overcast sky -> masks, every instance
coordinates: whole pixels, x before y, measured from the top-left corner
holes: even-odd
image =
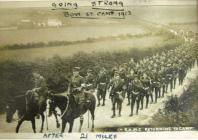
[[[91,5],[90,2],[95,0],[0,0],[0,7],[46,7],[51,6],[51,3],[55,1],[71,1],[78,2],[79,4],[79,6],[86,6]],[[117,0],[119,1],[123,1],[124,3],[124,5],[144,5],[142,4],[147,5],[195,5],[197,4],[197,0]],[[111,0],[113,1],[115,0]],[[148,2],[145,2],[146,1]]]

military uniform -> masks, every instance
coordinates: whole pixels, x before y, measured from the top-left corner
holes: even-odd
[[[103,104],[102,104],[104,107],[105,103],[106,93],[108,85],[108,77],[105,69],[104,69],[100,71],[97,77],[96,82],[97,96],[98,102],[98,106],[100,106],[100,101],[102,97],[103,100]]]
[[[83,85],[85,80],[84,79],[81,75],[80,75],[78,70],[80,69],[79,67],[75,67],[73,71],[73,74],[70,81],[70,89],[69,93],[74,97],[76,105],[77,104],[79,104],[85,101],[86,99],[84,98],[86,98],[83,91],[83,86],[81,85]]]
[[[148,108],[149,98],[150,95],[151,97],[151,102],[153,102],[153,97],[151,89],[151,81],[150,77],[146,74],[143,74],[143,75],[140,80],[141,80],[142,86],[143,84],[142,91],[143,93],[141,99],[141,108],[143,108],[143,101],[144,95],[146,98],[146,108]]]
[[[153,87],[155,92],[155,103],[157,103],[157,98],[161,96],[161,90],[160,79],[160,75],[156,72],[158,71],[154,71],[153,75],[152,84]]]
[[[115,115],[115,107],[116,103],[119,104],[119,116],[121,116],[121,112],[123,97],[124,84],[124,80],[120,78],[120,77],[119,75],[115,75],[115,77],[112,82],[112,86],[111,90],[110,95],[112,102],[112,107],[113,113],[112,117],[115,117],[116,113]]]
[[[40,113],[41,112],[45,110],[46,108],[46,102],[48,91],[46,80],[45,81],[44,77],[37,73],[33,73],[34,84],[34,88],[31,90],[27,91],[26,96],[26,110],[27,112],[31,112],[30,109],[31,104],[34,104],[36,108],[37,105]]]
[[[142,85],[141,81],[140,81],[137,76],[136,74],[134,81],[133,79],[132,87],[131,102],[131,112],[130,116],[133,116],[133,111],[135,103],[136,101],[136,114],[138,114],[140,99],[141,99]]]
[[[89,69],[85,78],[86,90],[93,90],[95,85],[95,78],[93,74],[91,72],[93,71],[90,70]]]

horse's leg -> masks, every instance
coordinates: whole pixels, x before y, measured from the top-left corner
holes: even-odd
[[[35,134],[36,132],[35,119],[34,117],[31,121],[32,125],[32,128],[34,132]]]
[[[42,133],[43,132],[43,128],[45,119],[45,117],[43,113],[41,113],[41,117],[42,121],[40,133]]]
[[[71,133],[73,128],[73,124],[74,120],[70,121],[72,122],[69,122],[70,127],[69,125],[69,131],[67,132]]]
[[[19,129],[21,125],[25,119],[24,115],[18,122],[16,129],[16,133],[20,132],[19,131]]]
[[[84,119],[83,115],[80,115],[80,123],[79,132],[81,132],[82,127]]]
[[[102,92],[98,89],[97,93],[98,105],[97,105],[99,108],[100,104],[100,92]]]
[[[52,113],[54,114],[56,121],[56,127],[59,128],[60,126],[60,124],[57,117],[57,113],[55,112]]]
[[[64,133],[66,125],[66,121],[64,120],[62,120],[62,126],[61,133]]]
[[[94,129],[94,124],[95,114],[94,116],[95,107],[93,108],[91,108],[90,111],[92,118],[92,130],[91,130],[93,133]]]

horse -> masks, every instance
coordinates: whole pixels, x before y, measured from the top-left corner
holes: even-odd
[[[51,94],[50,99],[51,100],[49,106],[49,113],[57,107],[61,110],[62,127],[61,132],[62,133],[64,133],[67,122],[68,123],[70,124],[68,132],[70,133],[72,132],[74,120],[79,117],[80,117],[80,124],[79,131],[80,133],[83,123],[83,117],[82,115],[86,113],[88,111],[90,111],[92,119],[92,131],[94,131],[94,114],[95,110],[96,102],[95,96],[91,93],[86,93],[86,96],[88,100],[83,102],[79,102],[77,103],[75,99],[74,95],[70,94]],[[79,96],[80,95],[75,95],[75,96]],[[81,94],[83,93],[78,93]]]
[[[27,108],[26,93],[25,95],[15,96],[12,100],[6,101],[8,102],[6,108],[6,121],[9,123],[11,123],[13,119],[13,116],[17,110],[18,112],[19,119],[18,122],[16,129],[16,133],[18,133],[21,125],[24,121],[31,121],[32,125],[33,132],[36,133],[35,118],[38,114],[41,115],[42,121],[40,132],[43,132],[43,127],[45,118],[44,113],[44,112],[46,108],[47,107],[43,106],[41,111],[39,111],[39,109],[38,105],[34,104],[29,104],[31,105],[30,107],[31,111],[27,112]]]

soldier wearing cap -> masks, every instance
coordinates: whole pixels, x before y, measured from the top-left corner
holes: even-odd
[[[82,86],[84,82],[84,78],[81,76],[79,72],[80,68],[81,67],[74,67],[73,72],[73,74],[71,78],[70,85],[70,94],[74,96],[76,104],[78,104],[80,100],[80,98],[79,94],[83,92],[83,90],[82,92],[83,88]]]
[[[132,90],[132,83],[134,79],[135,73],[133,69],[131,69],[127,75],[126,77],[127,81],[127,91],[126,89],[127,94],[128,104],[126,105],[130,105],[130,101],[131,99],[130,98]]]
[[[130,116],[133,116],[133,111],[135,103],[136,103],[136,114],[138,114],[140,99],[141,99],[142,85],[141,81],[139,80],[137,75],[135,75],[134,78],[132,85],[132,89],[131,100],[131,112]]]
[[[105,68],[102,68],[99,73],[96,79],[96,87],[97,93],[98,105],[96,106],[100,106],[100,102],[101,98],[103,99],[103,103],[102,106],[106,105],[105,104],[106,93],[108,85],[108,78],[107,73]]]
[[[153,102],[153,96],[151,90],[151,79],[145,72],[141,77],[140,81],[141,81],[143,87],[141,88],[143,89],[142,92],[143,93],[141,97],[141,108],[143,108],[143,99],[145,95],[146,98],[146,108],[148,108],[149,98],[150,96],[151,98],[151,102]]]
[[[161,79],[160,82],[162,86],[162,97],[164,97],[164,94],[168,92],[166,91],[167,89],[166,88],[166,83],[167,85],[166,80],[166,72],[164,71],[166,71],[165,67],[162,67],[162,68],[159,73],[161,75]]]
[[[152,86],[154,87],[155,95],[155,103],[157,103],[157,98],[160,97],[161,97],[161,89],[160,80],[160,76],[157,70],[158,69],[154,69],[153,71]]]
[[[33,75],[34,84],[34,88],[33,89],[28,91],[26,94],[26,108],[28,113],[30,110],[29,106],[32,99],[33,99],[36,104],[37,102],[38,108],[39,106],[39,111],[45,110],[47,97],[48,91],[48,89],[46,81],[44,77],[38,73],[36,72],[35,72],[31,75]],[[32,97],[34,98],[31,98]]]
[[[167,78],[170,85],[170,90],[172,93],[173,85],[173,70],[172,63],[169,62],[169,64],[167,64],[167,68],[166,73]]]
[[[129,62],[129,67],[133,69],[134,68],[136,64],[133,58],[131,58]]]
[[[111,89],[110,93],[110,97],[112,101],[112,107],[113,113],[112,117],[113,119],[116,115],[115,110],[116,103],[118,104],[119,102],[119,118],[121,115],[122,104],[123,98],[124,82],[123,78],[122,80],[121,78],[119,74],[120,73],[116,73],[114,78],[111,83],[112,88]]]
[[[87,70],[87,75],[85,77],[86,90],[93,90],[93,89],[95,85],[95,78],[93,74],[92,75],[92,70],[90,69]]]
[[[187,67],[182,61],[181,59],[179,62],[178,73],[178,77],[179,85],[182,85],[183,83],[183,81],[185,77],[187,72],[187,68],[185,67]]]

